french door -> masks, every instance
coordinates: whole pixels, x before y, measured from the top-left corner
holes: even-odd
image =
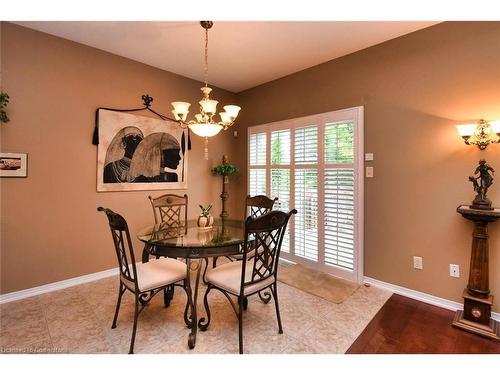
[[[256,126],[249,127],[248,144],[248,190],[250,195],[263,194],[279,198],[274,208],[285,211],[295,208],[299,211],[290,221],[282,247],[282,258],[338,276],[355,281],[362,281],[363,274],[363,106]]]

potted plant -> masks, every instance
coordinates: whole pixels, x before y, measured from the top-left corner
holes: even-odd
[[[213,218],[210,213],[211,207],[212,209],[212,204],[210,204],[206,207],[201,206],[203,205],[199,205],[201,212],[197,222],[199,229],[211,229],[213,224],[214,219]]]
[[[238,173],[240,171],[234,165],[230,164],[225,164],[223,160],[223,163],[217,166],[212,169],[212,173],[215,175],[219,175],[224,176],[224,183],[228,183],[227,176]]]
[[[215,167],[211,170],[214,175],[219,175],[223,177],[222,192],[220,196],[222,200],[222,211],[220,216],[223,221],[228,217],[228,213],[226,211],[226,201],[228,197],[228,193],[226,190],[226,185],[229,181],[228,175],[236,174],[240,171],[233,165],[228,163],[228,157],[225,155],[223,155],[221,164]]]
[[[6,107],[9,102],[9,96],[8,94],[4,92],[0,92],[0,122],[5,123],[9,122],[10,120],[5,110]]]

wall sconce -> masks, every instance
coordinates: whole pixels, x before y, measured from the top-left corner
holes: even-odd
[[[481,119],[478,124],[465,124],[456,126],[457,130],[464,141],[466,145],[477,145],[482,151],[491,143],[500,143],[500,121],[490,122],[490,123],[486,121]]]

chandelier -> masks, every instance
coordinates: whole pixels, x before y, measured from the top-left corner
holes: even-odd
[[[208,31],[213,25],[213,21],[201,21],[200,24],[205,30],[205,50],[204,81],[205,85],[201,89],[203,96],[199,102],[200,106],[199,113],[194,115],[194,120],[187,121],[187,116],[189,112],[190,103],[186,102],[172,102],[173,109],[172,112],[182,128],[188,127],[195,134],[205,138],[205,159],[208,160],[208,138],[217,135],[222,129],[226,130],[233,125],[236,118],[241,108],[235,105],[227,105],[223,107],[224,111],[219,113],[220,121],[213,120],[217,110],[218,101],[210,99],[209,95],[212,90],[208,85]]]

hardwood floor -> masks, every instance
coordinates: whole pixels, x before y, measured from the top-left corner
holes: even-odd
[[[394,354],[411,354],[415,353],[426,354],[465,354],[500,353],[500,342],[478,336],[452,327],[451,323],[454,316],[454,312],[398,295],[394,294],[386,303],[348,350],[346,354],[373,354],[377,353]]]

